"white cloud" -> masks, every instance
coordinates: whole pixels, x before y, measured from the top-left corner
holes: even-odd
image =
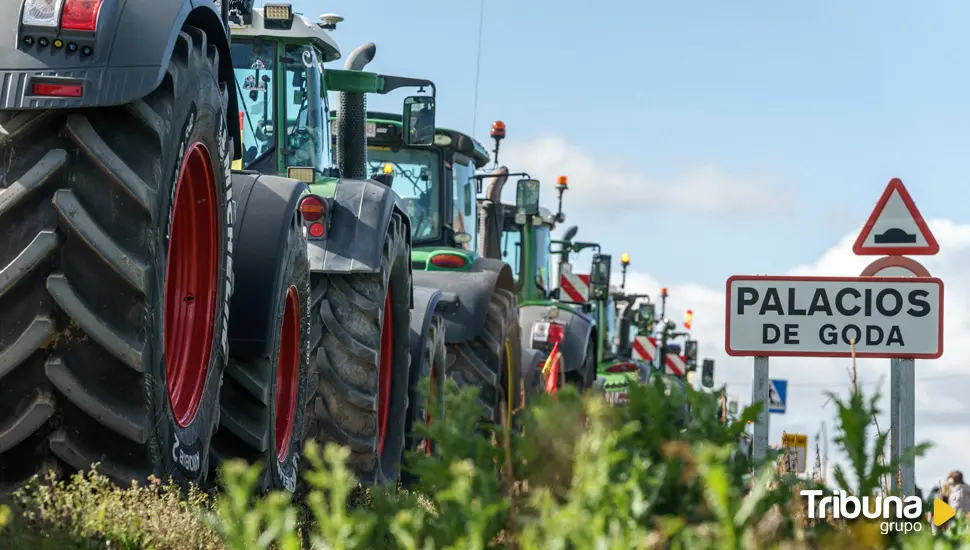
[[[945,220],[935,220],[928,222],[942,249],[936,257],[916,258],[935,276],[941,278],[945,285],[944,355],[939,360],[916,360],[916,442],[929,441],[935,445],[924,458],[917,462],[916,482],[925,492],[952,469],[970,470],[970,400],[966,397],[970,382],[970,372],[965,359],[970,356],[970,339],[963,337],[970,328],[970,318],[964,305],[970,302],[970,283],[965,274],[970,272],[970,225],[961,225]],[[776,358],[771,360],[771,377],[789,380],[788,410],[785,415],[771,415],[771,442],[779,442],[782,431],[808,434],[811,443],[825,420],[830,440],[834,435],[834,404],[826,404],[826,390],[848,396],[850,359]],[[700,357],[715,358],[717,385],[727,383],[730,394],[738,396],[743,404],[750,401],[753,361],[749,358],[728,357],[724,351],[724,288],[711,289],[692,284],[669,284],[668,318],[680,323],[687,308],[694,311],[694,338],[700,342]],[[856,257],[851,250],[856,234],[846,236],[814,263],[789,270],[788,275],[857,276],[875,257]],[[887,411],[889,403],[889,359],[857,360],[858,380],[867,393],[878,389],[885,398],[881,405]],[[632,291],[648,292],[658,302],[661,282],[641,273],[629,273],[626,287]],[[885,411],[878,420],[881,430],[889,429],[889,414]],[[830,442],[830,460],[835,460],[834,444]]]
[[[500,160],[514,172],[524,171],[546,183],[543,204],[553,204],[552,183],[561,175],[569,176],[570,186],[568,197],[571,204],[582,204],[586,215],[616,215],[626,210],[642,209],[647,204],[656,211],[663,209],[689,210],[692,215],[729,215],[735,219],[740,215],[751,214],[764,218],[765,212],[772,212],[777,216],[786,215],[792,202],[786,191],[764,176],[741,176],[727,173],[711,166],[695,166],[682,171],[677,177],[666,180],[651,177],[640,167],[616,158],[607,159],[593,158],[576,146],[558,138],[544,138],[530,141],[509,142],[503,150]],[[506,185],[504,196],[514,198],[514,185]]]

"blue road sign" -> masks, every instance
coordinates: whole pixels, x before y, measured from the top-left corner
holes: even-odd
[[[787,398],[787,380],[781,380],[771,379],[769,386],[769,398],[768,413],[784,414],[786,410]]]

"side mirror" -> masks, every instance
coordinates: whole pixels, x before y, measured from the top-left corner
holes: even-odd
[[[606,300],[609,295],[609,284],[611,268],[611,256],[603,254],[596,254],[593,259],[590,280],[590,298],[593,300]]]
[[[706,388],[712,388],[714,385],[714,365],[715,363],[713,359],[704,359],[702,365],[702,372],[701,385]],[[734,401],[735,411],[731,413],[736,414],[737,402]]]
[[[539,191],[540,181],[532,179],[522,179],[517,182],[516,197],[516,208],[517,214],[534,215],[539,215]]]
[[[686,368],[690,371],[696,370],[697,364],[698,342],[694,340],[686,340],[684,351]]]
[[[435,125],[435,98],[428,96],[409,96],[404,100],[403,121],[403,126],[405,130],[404,143],[409,146],[430,146],[434,143]]]
[[[655,304],[651,303],[645,303],[640,305],[635,315],[635,321],[640,335],[647,335],[653,332],[655,321]]]

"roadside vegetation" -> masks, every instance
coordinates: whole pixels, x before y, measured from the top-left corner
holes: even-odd
[[[774,454],[753,465],[738,450],[738,438],[757,411],[751,407],[730,423],[720,424],[718,399],[712,394],[690,391],[687,396],[695,419],[686,428],[675,425],[682,404],[659,384],[633,389],[628,407],[610,408],[599,399],[582,399],[570,389],[517,413],[518,430],[487,437],[472,428],[480,415],[473,393],[452,389],[447,398],[448,418],[429,427],[437,456],[411,455],[407,465],[419,479],[417,486],[394,492],[358,488],[345,464],[349,452],[337,446],[307,446],[307,491],[298,502],[286,494],[255,495],[257,467],[233,462],[223,470],[217,495],[193,490],[188,495],[158,481],[142,487],[118,488],[94,472],[61,481],[38,479],[10,497],[0,512],[0,547],[54,549],[305,549],[462,549],[511,548],[535,550],[667,548],[684,550],[762,548],[947,548],[970,544],[970,531],[957,519],[935,538],[926,523],[918,533],[883,535],[876,521],[809,520],[800,488],[842,489],[860,497],[883,489],[898,465],[882,460],[886,434],[876,434],[872,420],[880,398],[849,390],[848,397],[831,396],[836,407],[837,443],[849,458],[846,471],[836,468],[834,488],[786,472],[784,457]]]

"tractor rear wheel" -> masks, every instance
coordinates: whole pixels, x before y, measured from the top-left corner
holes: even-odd
[[[159,87],[145,98],[119,107],[2,113],[0,140],[0,337],[0,486],[12,486],[43,470],[85,470],[100,461],[100,472],[123,484],[153,475],[183,483],[204,481],[208,471],[209,443],[218,420],[219,383],[227,355],[227,328],[232,279],[231,143],[227,130],[228,87],[218,79],[219,54],[201,29],[184,27],[177,38],[169,67]]]
[[[278,286],[274,289],[272,333],[272,338],[266,341],[264,350],[256,356],[239,356],[230,344],[230,353],[221,393],[221,424],[213,439],[212,450],[214,467],[231,458],[243,458],[252,463],[259,461],[263,464],[263,475],[258,486],[261,491],[276,490],[296,491],[299,463],[306,434],[305,401],[310,390],[309,329],[310,276],[306,242],[301,228],[291,223],[285,246],[284,261],[279,265]]]
[[[433,315],[430,327],[425,339],[420,365],[412,365],[411,381],[409,391],[408,412],[405,429],[406,437],[405,451],[409,450],[424,453],[430,456],[433,452],[433,445],[430,439],[419,436],[413,428],[420,423],[430,427],[433,420],[442,421],[445,415],[444,398],[446,353],[444,324],[440,315]],[[416,481],[415,477],[406,471],[402,471],[401,479],[405,486]],[[422,380],[429,380],[429,392],[426,396],[420,392]],[[434,403],[437,414],[433,417],[431,403]]]
[[[313,434],[322,443],[331,442],[348,446],[351,451],[349,465],[362,484],[397,484],[405,438],[405,422],[408,398],[411,276],[409,270],[410,252],[406,237],[407,228],[401,215],[395,211],[390,221],[385,239],[380,274],[321,274],[314,277],[313,298],[319,300],[311,309],[312,323],[319,323],[320,345],[314,350],[319,376],[314,411],[316,423]]]
[[[450,345],[448,353],[456,358],[449,374],[460,388],[472,386],[479,388],[479,400],[485,410],[485,420],[496,425],[501,424],[503,418],[511,418],[513,412],[521,406],[521,386],[529,380],[523,380],[521,365],[521,339],[515,295],[509,291],[496,288],[489,303],[485,325],[481,334],[473,340]]]

